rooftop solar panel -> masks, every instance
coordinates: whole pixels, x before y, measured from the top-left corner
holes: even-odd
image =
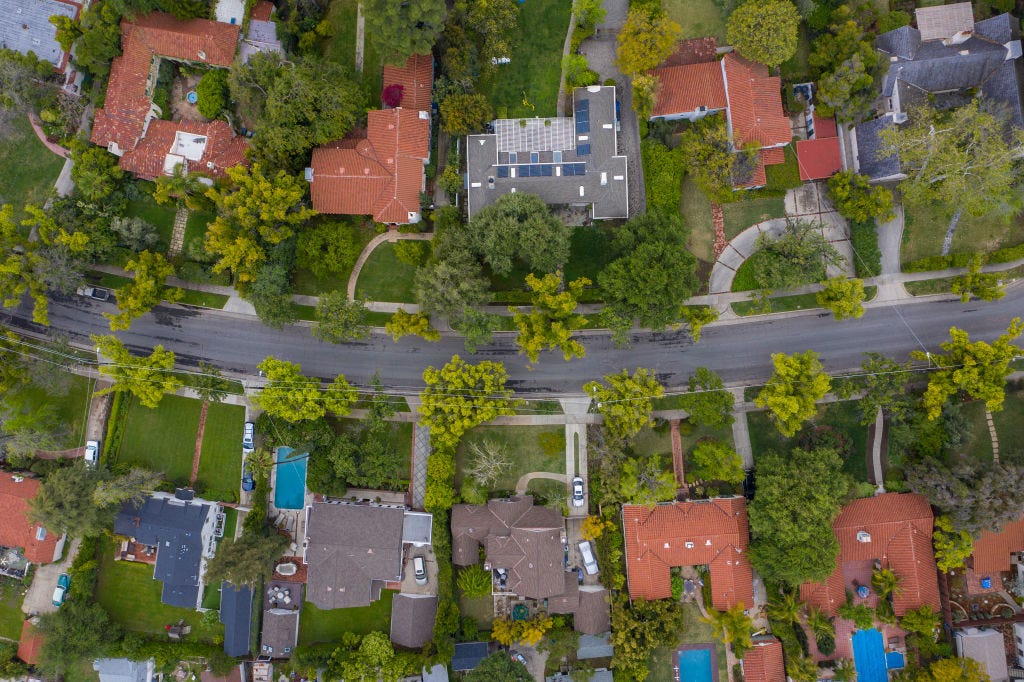
[[[585,175],[586,171],[586,163],[576,163],[572,164],[575,168],[575,175],[580,176]]]
[[[562,169],[562,176],[568,176],[575,175],[574,164],[563,164]]]
[[[509,177],[509,168],[506,166],[497,166],[497,177],[501,178],[505,178]]]
[[[591,148],[590,144],[581,144],[577,146],[577,156],[587,156],[591,154]]]
[[[542,176],[553,176],[553,166],[549,164],[541,165]]]
[[[529,177],[529,165],[518,165],[517,168],[517,175],[520,177]]]
[[[530,161],[535,164],[539,162],[539,153],[537,152],[531,152],[530,157]]]
[[[581,120],[577,119],[575,126],[575,130],[576,134],[582,134],[589,133],[590,129],[588,121]]]

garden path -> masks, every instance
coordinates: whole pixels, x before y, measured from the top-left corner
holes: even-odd
[[[177,207],[174,221],[172,234],[168,251],[168,256],[172,258],[180,254],[182,250],[189,211],[187,207],[182,204]]]
[[[434,233],[402,233],[397,230],[390,229],[385,232],[374,237],[364,248],[357,259],[349,278],[347,289],[347,294],[350,301],[354,301],[359,274],[372,253],[379,245],[386,242],[395,243],[400,240],[433,240]],[[401,305],[396,303],[396,308],[402,307],[408,312],[412,312],[412,304]]]
[[[53,153],[66,159],[70,158],[71,154],[70,150],[48,140],[41,127],[41,122],[35,114],[30,113],[28,116],[32,127],[39,140]]]
[[[362,9],[362,3],[358,3],[357,8],[356,37],[355,53],[354,57],[355,63],[355,68],[357,72],[362,73],[364,61],[365,25],[365,19]]]
[[[684,457],[678,419],[669,420],[673,465],[677,491],[681,490],[685,488],[685,468]]]
[[[209,405],[209,401],[204,401],[201,410],[196,436],[194,454],[190,478],[190,487],[194,485],[198,477],[203,439],[205,428],[205,424],[208,412]]]
[[[747,418],[747,409],[739,409],[744,403],[744,388],[733,388],[729,390],[734,396],[733,422],[732,426],[734,445],[735,450],[741,457],[744,469],[750,469],[754,465]]]
[[[985,414],[990,435],[993,453],[993,461],[996,465],[1000,463],[999,444],[998,435],[993,420],[992,411],[986,410]]]
[[[879,407],[876,416],[874,427],[869,465],[873,474],[873,478],[877,483],[877,493],[884,493],[884,474],[881,459],[881,452],[885,429],[884,428],[884,416],[881,407]]]
[[[530,481],[538,479],[544,479],[553,480],[564,483],[569,483],[569,478],[567,475],[550,472],[540,472],[536,471],[527,473],[519,478],[516,485],[516,495],[522,495],[526,494]]]

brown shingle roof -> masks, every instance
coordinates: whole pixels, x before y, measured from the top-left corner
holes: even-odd
[[[399,594],[394,596],[392,604],[390,639],[396,645],[412,649],[418,649],[432,639],[437,603],[437,596]]]
[[[758,637],[753,639],[753,646],[747,652],[742,661],[744,682],[784,682],[786,678],[781,641],[773,637]]]
[[[728,105],[721,64],[717,61],[707,62],[657,68],[650,72],[659,79],[661,85],[652,116],[664,116],[695,111],[704,106],[710,111],[723,109]]]
[[[709,565],[713,607],[725,611],[738,603],[753,607],[752,572],[747,553],[749,538],[746,504],[743,497],[660,505],[652,509],[636,505],[624,505],[623,514],[629,590],[631,598],[658,599],[671,596],[670,566]]]
[[[420,194],[425,186],[424,161],[429,158],[430,132],[430,118],[410,109],[395,109],[369,111],[366,138],[357,140],[349,139],[313,150],[311,193],[313,208],[320,213],[370,215],[378,222],[402,224],[414,222],[409,214],[418,214],[420,209]]]
[[[1010,553],[1024,551],[1024,518],[1008,523],[998,532],[983,531],[978,539],[974,541],[973,558],[973,569],[976,574],[983,575],[1012,570]]]
[[[433,75],[433,55],[411,55],[403,66],[385,65],[383,69],[383,88],[395,84],[403,86],[402,97],[399,106],[418,111],[430,111],[431,107]]]
[[[141,139],[136,146],[121,158],[120,167],[144,179],[154,179],[163,173],[165,157],[170,152],[179,131],[208,137],[207,144],[201,160],[194,162],[185,161],[188,170],[216,177],[223,177],[227,168],[248,164],[245,154],[247,143],[245,138],[236,135],[226,122],[217,120],[206,123],[197,121],[183,120],[176,122],[157,119],[150,122],[145,139]]]
[[[40,487],[39,479],[23,478],[19,483],[9,474],[2,474],[0,478],[0,507],[3,511],[0,515],[0,546],[23,548],[24,555],[29,562],[40,564],[53,562],[59,536],[30,521],[26,515],[29,509],[29,501],[35,498]]]
[[[792,135],[790,123],[782,110],[780,78],[768,76],[768,70],[764,65],[749,61],[731,53],[722,58],[727,87],[730,124],[732,128],[733,145],[737,148],[742,148],[755,141],[763,147],[768,147],[785,144],[791,141]]]
[[[610,631],[610,610],[607,590],[601,589],[596,590],[586,587],[579,592],[579,605],[574,615],[574,629],[584,634],[596,635]]]

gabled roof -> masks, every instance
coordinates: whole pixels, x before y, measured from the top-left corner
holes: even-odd
[[[149,682],[153,676],[154,663],[152,659],[140,662],[124,658],[101,658],[93,661],[93,668],[98,674],[100,682]]]
[[[26,515],[30,507],[29,503],[37,494],[41,484],[38,479],[15,476],[5,473],[0,475],[0,507],[3,511],[0,515],[0,545],[22,548],[26,559],[37,564],[49,563],[55,560],[54,556],[59,538],[55,533],[48,531],[39,524],[31,522]]]
[[[306,599],[321,609],[345,608],[370,605],[374,581],[401,581],[402,555],[402,535],[404,512],[402,508],[328,503],[315,503],[309,508],[304,561],[308,566]]]
[[[659,79],[661,85],[652,116],[664,116],[684,112],[696,111],[702,106],[711,111],[723,109],[727,106],[726,92],[721,64],[717,61],[658,67],[651,72]]]
[[[991,682],[1006,682],[1010,679],[1008,672],[1006,646],[1001,632],[992,628],[971,628],[954,630],[957,653],[961,658],[969,658],[979,663]]]
[[[801,588],[801,598],[832,615],[845,600],[845,582],[842,577],[843,563],[878,560],[898,575],[901,582],[901,592],[893,597],[894,612],[899,616],[923,605],[939,608],[937,571],[932,547],[933,515],[926,497],[914,494],[888,493],[856,500],[845,506],[832,525],[840,548],[836,569],[825,584],[805,583]]]
[[[237,587],[224,580],[221,584],[221,595],[219,617],[225,628],[223,645],[224,651],[228,656],[236,657],[245,656],[250,652],[250,647],[252,616],[252,591],[250,587],[245,585]]]
[[[744,682],[783,682],[786,678],[782,646],[780,641],[773,636],[753,638],[753,646],[748,650],[742,661]]]
[[[802,181],[827,179],[843,169],[842,157],[838,137],[825,137],[806,140],[799,140],[795,143],[800,176]]]
[[[999,532],[983,531],[978,539],[974,540],[973,559],[973,569],[976,574],[984,576],[1000,572],[1012,570],[1011,553],[1018,552],[1024,552],[1024,518],[1005,524]]]
[[[246,138],[236,135],[226,122],[219,120],[205,122],[186,120],[176,121],[154,119],[149,124],[146,136],[132,149],[122,156],[118,166],[144,179],[154,179],[163,174],[167,157],[171,153],[178,133],[207,137],[207,141],[201,159],[195,162],[183,161],[189,171],[195,171],[216,177],[225,176],[228,168],[247,164],[245,153],[247,146]]]
[[[373,110],[368,113],[368,126],[364,138],[348,138],[313,150],[311,165],[312,170],[311,193],[313,208],[320,213],[371,215],[376,222],[403,224],[419,221],[420,195],[425,186],[424,162],[430,157],[430,115],[410,109],[397,108],[387,110]]]
[[[35,627],[31,619],[23,620],[21,635],[19,640],[17,654],[18,658],[27,664],[32,665],[36,664],[41,660],[40,655],[45,636]]]
[[[657,599],[671,597],[670,567],[709,565],[713,607],[724,611],[739,603],[753,607],[752,571],[747,552],[749,536],[746,500],[738,497],[694,502],[663,504],[652,508],[636,505],[623,505],[623,512],[628,584],[631,598]]]
[[[395,84],[403,86],[402,97],[399,106],[417,111],[430,111],[431,107],[433,76],[433,55],[411,55],[403,66],[385,65],[383,69],[383,89]]]
[[[960,32],[968,32],[973,30],[974,24],[973,10],[971,1],[952,4],[923,7],[917,8],[915,12],[917,25],[923,41],[948,39]]]
[[[742,148],[755,141],[765,148],[789,143],[792,138],[791,122],[783,112],[781,98],[781,83],[778,77],[769,76],[767,67],[730,53],[722,59],[727,91],[729,119],[734,147]]]
[[[437,597],[430,595],[421,595],[399,594],[394,596],[392,604],[390,638],[393,644],[411,649],[418,649],[431,640],[432,636],[437,606]]]
[[[490,501],[485,506],[459,504],[452,509],[453,561],[456,565],[466,566],[478,563],[478,550],[481,544],[485,547],[487,560],[494,569],[508,569],[508,591],[531,598],[543,599],[562,594],[565,588],[564,551],[561,539],[564,523],[561,516],[555,511],[545,507],[535,507],[531,495]]]
[[[881,136],[881,131],[896,127],[892,113],[888,113],[880,117],[860,124],[855,127],[853,138],[856,144],[857,158],[857,172],[873,179],[883,179],[902,174],[901,164],[897,154],[883,155],[885,146]]]
[[[471,670],[477,666],[482,660],[488,656],[489,646],[487,642],[466,642],[454,644],[454,654],[451,663],[452,669],[457,672]]]
[[[610,610],[608,600],[608,592],[605,588],[595,589],[590,586],[584,586],[579,592],[579,605],[574,614],[574,630],[587,635],[596,635],[608,632],[610,628]]]

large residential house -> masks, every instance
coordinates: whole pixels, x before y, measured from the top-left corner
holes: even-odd
[[[161,601],[167,605],[195,609],[201,606],[206,559],[213,557],[216,547],[216,504],[196,498],[190,490],[179,489],[174,495],[160,492],[153,493],[140,504],[126,503],[115,517],[114,526],[115,534],[127,537],[130,541],[155,553],[154,579],[163,582]]]
[[[851,137],[855,171],[879,182],[906,178],[896,154],[886,155],[881,133],[907,121],[914,107],[926,104],[941,109],[952,108],[965,104],[978,95],[1006,106],[1012,125],[1016,128],[1024,127],[1024,100],[1022,96],[1022,50],[1018,20],[1008,13],[981,21],[974,21],[972,3],[958,3],[916,9],[916,28],[907,26],[879,35],[876,46],[888,67],[882,83],[880,103],[884,111],[883,115],[854,127]]]
[[[230,125],[221,120],[207,122],[188,120],[173,121],[160,118],[164,112],[152,101],[160,60],[168,59],[187,64],[229,68],[238,46],[240,26],[201,19],[180,20],[168,14],[155,12],[121,24],[122,55],[113,60],[104,107],[96,111],[91,137],[91,141],[119,157],[119,167],[142,178],[153,179],[163,174],[172,174],[179,164],[187,171],[215,177],[223,176],[228,168],[246,164],[244,138],[235,135]]]
[[[741,497],[661,504],[652,508],[639,505],[624,505],[622,510],[629,597],[651,600],[671,597],[670,568],[685,566],[707,566],[709,570],[713,608],[724,611],[741,603],[746,608],[753,608],[753,575],[748,553],[749,531],[746,501]]]
[[[741,662],[744,682],[781,682],[787,679],[784,666],[783,649],[781,642],[770,634],[752,637],[752,645]]]
[[[574,629],[585,634],[599,634],[610,630],[609,608],[606,589],[600,585],[578,584],[576,572],[565,570],[565,524],[562,516],[551,508],[534,506],[533,496],[520,496],[507,499],[489,500],[486,505],[457,504],[453,506],[451,518],[453,563],[458,566],[476,565],[479,561],[479,549],[483,547],[485,554],[484,568],[495,572],[499,577],[500,592],[532,599],[547,600],[549,613],[574,614]]]
[[[19,551],[20,556],[14,560],[8,558],[1,572],[19,577],[24,576],[27,563],[44,564],[59,560],[63,551],[64,537],[49,531],[41,525],[30,520],[27,515],[31,501],[38,493],[40,486],[39,480],[15,474],[3,473],[0,477],[0,508],[3,512],[0,516],[0,548],[8,548]]]
[[[385,89],[394,84],[402,87],[400,103],[396,108],[368,111],[367,129],[358,131],[342,139],[314,149],[310,166],[306,171],[313,207],[318,213],[335,214],[368,215],[376,222],[388,224],[412,224],[421,221],[421,193],[426,190],[425,167],[430,158],[431,92],[433,77],[433,61],[431,55],[412,55],[403,67],[385,67],[383,81]]]
[[[897,617],[923,606],[939,609],[938,575],[932,547],[933,513],[926,497],[915,494],[886,493],[872,497],[855,500],[844,507],[833,523],[833,530],[839,544],[840,551],[834,572],[822,583],[805,583],[800,590],[802,601],[830,615],[835,615],[838,608],[846,602],[848,590],[854,595],[855,602],[875,606],[878,598],[873,588],[865,599],[857,595],[857,587],[870,587],[873,571],[877,568],[891,569],[899,578],[901,588],[893,597],[893,609]]]
[[[24,54],[32,53],[41,60],[50,61],[57,72],[64,72],[68,62],[68,53],[63,50],[56,39],[56,28],[49,20],[51,16],[61,16],[77,20],[82,8],[82,3],[71,0],[5,0],[0,17],[0,48],[12,50]]]
[[[468,136],[467,141],[467,210],[469,218],[504,195],[521,191],[537,195],[547,204],[587,207],[593,219],[627,218],[629,214],[627,156],[619,154],[617,141],[618,119],[615,86],[595,86],[576,88],[573,92],[574,112],[572,117],[501,119],[492,122],[493,133]]]
[[[968,561],[968,566],[976,578],[987,578],[1001,586],[1004,573],[1014,573],[1009,577],[1017,578],[1024,574],[1022,563],[1024,559],[1024,518],[1006,523],[999,532],[983,531],[974,542],[972,558]]]
[[[720,60],[716,59],[714,51],[690,51],[697,56],[685,63],[671,62],[650,71],[660,82],[660,92],[650,119],[697,121],[710,114],[724,113],[731,147],[737,152],[753,146],[760,148],[750,167],[734,172],[733,183],[736,188],[756,188],[767,184],[765,166],[783,163],[785,159],[784,147],[792,141],[791,124],[782,107],[780,78],[769,75],[767,66],[747,60],[735,53],[728,53]]]

